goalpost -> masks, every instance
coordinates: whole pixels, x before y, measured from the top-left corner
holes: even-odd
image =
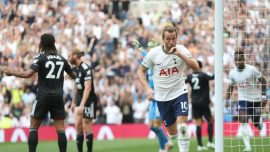
[[[215,0],[215,32],[214,37],[215,47],[215,101],[215,122],[215,126],[214,124],[215,132],[215,151],[218,152],[223,152],[223,107],[224,109],[223,102],[223,52],[223,2],[219,0]]]
[[[235,88],[231,98],[232,100],[230,103],[229,108],[224,108],[224,96],[227,90],[226,89],[228,85],[228,74],[231,69],[234,68],[234,60],[233,56],[235,51],[243,50],[245,54],[246,63],[255,66],[264,76],[267,82],[266,85],[269,92],[270,70],[270,0],[215,0],[215,151],[218,152],[238,152],[243,151],[245,147],[241,136],[238,136],[239,130],[239,123],[237,99],[238,90]],[[270,117],[269,112],[269,102],[268,104],[268,108],[260,107],[261,112],[262,110],[261,119],[262,129],[258,130],[251,121],[249,122],[248,127],[252,152],[266,152],[270,151],[269,122]],[[231,118],[231,122],[224,122],[224,116],[227,116]]]

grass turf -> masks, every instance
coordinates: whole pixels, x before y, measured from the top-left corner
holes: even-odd
[[[117,139],[119,140],[105,141],[94,141],[94,148],[93,152],[158,152],[158,144],[157,140],[141,139]],[[251,139],[252,150],[255,152],[268,152],[270,149],[270,137],[266,138],[255,138]],[[234,138],[232,139],[224,139],[224,152],[242,152],[244,148],[243,143],[241,139]],[[27,143],[0,143],[0,152],[27,152]],[[57,141],[49,141],[47,142],[39,142],[37,149],[37,152],[57,152],[58,150]],[[76,152],[76,146],[75,142],[69,141],[68,144],[67,152]],[[196,139],[191,139],[190,152],[196,152],[197,144]],[[170,152],[178,152],[178,149],[176,141],[174,141],[175,146]],[[213,152],[214,150],[203,151],[206,152]],[[84,151],[86,151],[86,146],[84,143]],[[204,143],[206,143],[207,139],[204,139]]]

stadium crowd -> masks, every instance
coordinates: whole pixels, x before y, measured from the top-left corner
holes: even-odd
[[[136,16],[130,10],[130,1],[126,0],[63,0],[23,0],[0,0],[0,63],[14,68],[27,67],[31,64],[32,59],[37,53],[40,35],[46,32],[52,33],[55,37],[58,51],[65,57],[75,48],[89,52],[83,60],[90,63],[94,69],[94,79],[96,92],[99,97],[99,102],[96,123],[118,124],[125,123],[142,123],[146,120],[148,103],[136,74],[137,69],[142,58],[139,51],[133,46],[132,41],[136,38],[146,48],[149,40],[153,39],[161,42],[160,32],[163,24],[173,21],[179,30],[179,41],[189,49],[194,57],[203,62],[204,66],[203,71],[214,72],[214,5],[212,0],[204,1],[196,0],[182,1],[173,3],[164,11],[148,10]],[[236,1],[226,4],[224,16],[224,66],[225,72],[224,83],[229,70],[233,65],[233,52],[238,49],[244,49],[248,56],[249,63],[256,65],[268,79],[268,98],[270,93],[269,83],[270,51],[270,28],[268,23],[270,14],[270,3],[266,1],[256,1],[248,0],[240,3]],[[32,103],[35,99],[36,78],[22,79],[11,76],[0,74],[0,128],[19,127],[29,127],[31,107]],[[66,124],[74,124],[74,117],[70,105],[72,98],[72,81],[66,78],[64,86],[67,115]],[[237,110],[226,109],[225,114],[231,115],[231,111],[236,114]],[[210,93],[214,104],[214,88]],[[269,114],[269,102],[264,111]],[[259,6],[262,9],[245,9]],[[52,123],[48,120],[44,125]],[[226,122],[232,119],[226,117]],[[212,89],[215,84],[211,84]]]

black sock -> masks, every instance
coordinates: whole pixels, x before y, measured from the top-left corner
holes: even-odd
[[[83,145],[84,137],[83,133],[81,133],[77,135],[76,144],[77,144],[77,148],[78,152],[83,152]]]
[[[65,133],[65,131],[58,131],[58,141],[59,151],[62,152],[66,152],[67,146],[67,139]]]
[[[29,152],[36,152],[36,148],[38,143],[38,134],[37,129],[32,129],[34,128],[30,129],[29,133],[28,142],[28,146]]]
[[[92,152],[93,142],[93,133],[88,133],[86,136],[86,142],[88,150],[87,152]]]
[[[209,138],[208,136],[209,140],[208,138],[209,142],[211,142],[212,144],[213,138],[213,123],[208,123],[208,134]]]
[[[204,146],[202,145],[201,132],[201,126],[197,126],[196,131],[197,141],[199,146]]]

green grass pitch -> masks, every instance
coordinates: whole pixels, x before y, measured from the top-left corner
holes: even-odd
[[[119,140],[105,141],[94,141],[94,152],[158,152],[158,144],[157,140],[141,139],[117,139]],[[253,152],[270,152],[270,137],[266,138],[255,138],[251,139],[251,143]],[[0,152],[27,152],[27,143],[0,143]],[[242,152],[244,148],[242,140],[235,138],[231,140],[225,139],[224,142],[225,152]],[[58,152],[57,142],[53,141],[54,142],[39,142],[37,152]],[[69,141],[68,144],[67,152],[76,152],[76,147],[75,142]],[[196,140],[193,138],[191,138],[190,152],[196,152],[197,145]],[[174,141],[175,146],[170,152],[178,152],[178,149],[176,141]],[[203,151],[206,152],[213,152],[214,150]],[[86,147],[84,143],[84,151],[86,151]],[[204,143],[206,143],[207,139],[204,139]]]

